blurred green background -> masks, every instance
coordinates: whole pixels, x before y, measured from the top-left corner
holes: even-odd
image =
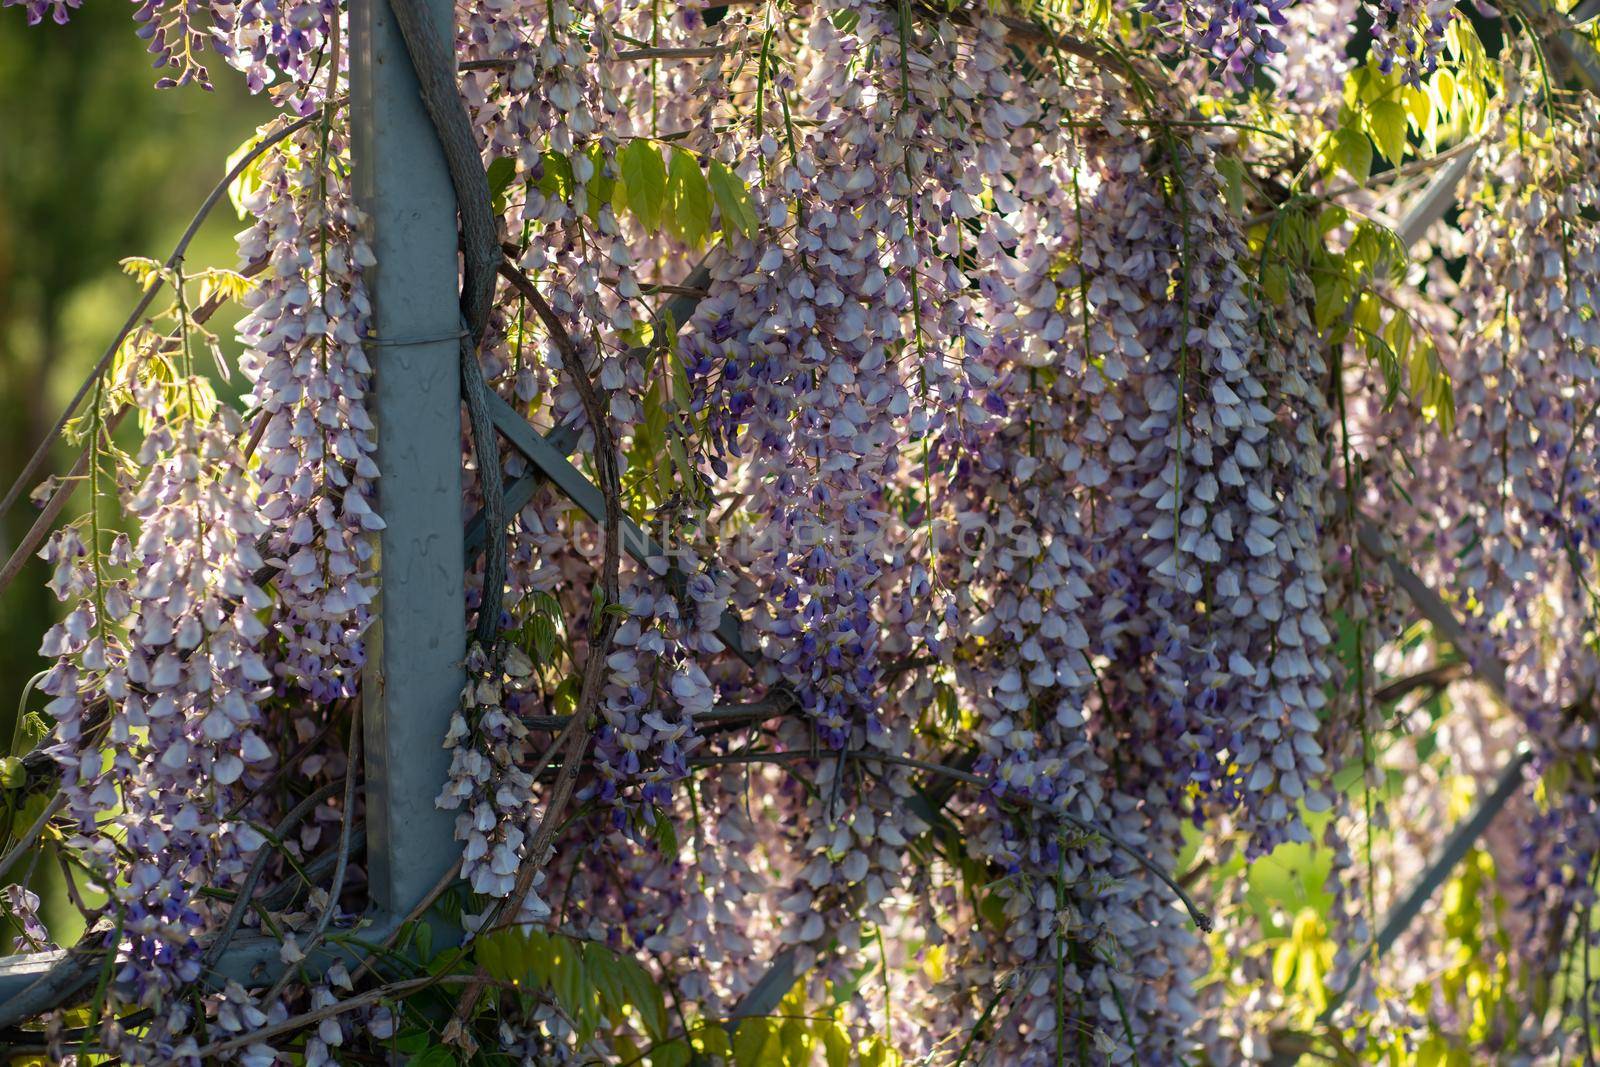
[[[126,5],[90,2],[73,12],[69,24],[27,25],[22,7],[0,9],[0,492],[9,487],[134,306],[140,291],[117,263],[129,255],[166,259],[196,209],[223,175],[227,156],[271,113],[265,101],[248,96],[235,73],[210,56],[215,89],[154,90],[155,73]],[[59,610],[37,559],[0,596],[0,727],[8,738],[29,680],[46,665],[38,654],[40,638]],[[234,235],[243,225],[224,196],[191,246],[187,267],[236,266]],[[25,497],[0,522],[0,560],[8,559],[38,513]],[[237,354],[232,321],[224,311],[211,321],[231,361]],[[46,472],[64,474],[77,459],[74,447],[58,442]],[[37,880],[47,899],[47,918],[66,919],[61,903]],[[86,503],[75,498],[65,515],[80,515]]]

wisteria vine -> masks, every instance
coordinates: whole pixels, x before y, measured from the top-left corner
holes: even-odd
[[[207,51],[280,107],[231,184],[246,225],[233,271],[130,260],[146,299],[65,420],[84,458],[35,497],[61,619],[43,638],[35,750],[9,759],[1,902],[22,951],[52,948],[32,854],[50,843],[85,933],[0,1019],[0,1039],[52,1057],[104,1054],[135,1063],[367,1062],[374,1056],[526,1063],[1283,1063],[1303,1053],[1398,1063],[1535,1062],[1593,1047],[1600,776],[1595,764],[1600,456],[1600,132],[1572,56],[1593,42],[1563,15],[1407,1],[1359,6],[1349,0],[1083,5],[457,0],[453,72],[400,19],[452,172],[463,229],[463,520],[478,532],[462,602],[439,615],[475,627],[459,705],[439,712],[460,863],[398,928],[364,930],[358,702],[382,576],[375,420],[371,224],[353,182],[349,8],[336,2],[147,0],[133,14],[164,88],[211,84]],[[1516,745],[1498,825],[1448,871],[1419,862]],[[577,505],[490,427],[490,402],[523,417],[591,483],[604,506]],[[241,410],[220,403],[195,354],[218,343],[203,323],[224,302],[240,305]],[[1278,862],[1321,864],[1326,903],[1290,916],[1260,905],[1256,872]],[[1409,880],[1446,887],[1444,914],[1379,934]],[[216,966],[244,934],[275,946],[249,979],[218,980]],[[78,0],[9,0],[32,22],[68,23]],[[90,499],[79,518],[56,522],[78,483]]]

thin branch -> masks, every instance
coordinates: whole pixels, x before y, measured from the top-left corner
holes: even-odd
[[[1475,152],[1483,140],[1478,136],[1473,136],[1435,154],[1408,162],[1399,167],[1374,175],[1364,182],[1352,182],[1315,195],[1307,194],[1290,197],[1291,201],[1326,203],[1384,184],[1392,185],[1404,179],[1428,172],[1462,154]],[[1288,206],[1286,202],[1246,218],[1242,225],[1248,227],[1268,221]]]
[[[1361,548],[1375,559],[1387,565],[1395,582],[1407,595],[1420,615],[1433,625],[1435,632],[1444,637],[1466,657],[1474,674],[1491,687],[1497,696],[1505,700],[1507,691],[1505,666],[1492,652],[1483,654],[1478,653],[1479,642],[1473,639],[1453,610],[1423,579],[1386,549],[1380,529],[1372,520],[1362,517],[1357,524],[1357,538]]]
[[[210,971],[220,959],[237,931],[272,854],[269,848],[259,850],[239,890],[227,917],[203,958],[202,972]],[[338,790],[339,782],[329,782],[300,801],[282,818],[274,829],[275,836],[281,839],[294,829],[311,811]]]
[[[709,290],[704,287],[666,283],[640,283],[638,287],[640,292],[645,295],[661,295],[690,297],[697,301],[709,297]],[[620,279],[613,276],[601,276],[601,282],[614,287],[620,284]],[[515,246],[502,245],[503,250],[514,257],[518,254]]]
[[[693,717],[695,724],[733,725],[764,721],[787,713],[797,707],[797,700],[785,690],[777,689],[767,697],[747,703],[713,707],[710,711]],[[544,731],[560,731],[567,727],[574,717],[570,715],[528,716],[521,721],[531,730]]]
[[[704,59],[719,58],[728,53],[728,49],[718,46],[688,46],[684,47],[648,47],[618,51],[609,58],[613,61],[630,62],[643,61]],[[464,61],[457,66],[461,73],[509,69],[522,60],[523,56],[504,56]]]
[[[37,840],[52,817],[64,807],[66,802],[65,795],[58,793],[22,835],[0,863],[0,883],[4,882],[5,877],[22,855],[28,851]]]
[[[352,830],[355,818],[357,771],[360,761],[362,740],[361,721],[361,706],[358,702],[353,708],[347,752],[347,769],[345,777],[341,831],[335,867],[326,905],[321,911],[313,931],[302,948],[302,952],[309,955],[324,936],[342,894],[348,866]],[[285,968],[266,997],[264,1003],[272,1004],[294,975],[292,968]]]
[[[1471,675],[1471,667],[1465,660],[1457,660],[1433,665],[1416,673],[1393,681],[1375,691],[1373,696],[1377,703],[1394,703],[1417,689],[1439,689]]]

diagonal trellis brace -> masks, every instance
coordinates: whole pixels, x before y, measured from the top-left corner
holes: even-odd
[[[1328,1002],[1318,1019],[1319,1026],[1328,1026],[1355,986],[1363,970],[1392,947],[1523,784],[1525,770],[1533,760],[1532,748],[1524,742],[1497,775],[1494,787],[1466,818],[1455,825],[1437,854],[1385,916],[1374,939],[1359,956],[1342,988],[1330,991]],[[1464,655],[1469,656],[1472,676],[1490,688],[1501,701],[1506,700],[1506,668],[1494,654],[1471,658],[1472,643],[1464,625],[1444,599],[1415,572],[1385,548],[1380,528],[1364,515],[1357,523],[1357,539],[1362,550],[1387,567],[1396,585],[1406,594],[1419,615]],[[1301,1048],[1275,1047],[1267,1067],[1290,1067],[1300,1059]]]
[[[538,471],[575,504],[595,520],[603,521],[605,506],[602,492],[567,459],[558,448],[501,398],[491,393],[490,404],[491,417],[497,430],[533,464]],[[633,520],[624,515],[621,523],[622,549],[642,564],[665,555],[665,550]],[[744,647],[740,633],[740,618],[730,609],[725,609],[716,630],[717,635],[731,651],[748,665],[758,663],[758,657]],[[667,572],[668,581],[681,583],[684,576],[674,568]],[[527,491],[531,498],[531,484]]]
[[[543,470],[536,467],[534,471],[508,482],[505,488],[505,514],[512,517],[530,502],[539,485],[546,479]],[[696,295],[677,295],[672,298],[655,318],[655,324],[681,325],[692,317],[702,297]],[[581,437],[581,430],[569,421],[555,427],[543,435],[545,441],[563,457],[571,457]],[[486,540],[486,517],[481,508],[468,523],[465,533],[465,550],[468,566],[483,551]],[[704,264],[690,274],[683,287],[690,290],[702,290],[710,283],[710,270]],[[643,362],[650,352],[649,347],[637,347],[627,354],[636,362]]]
[[[1471,813],[1454,827],[1445,842],[1424,872],[1387,914],[1365,957],[1381,957],[1390,949],[1472,847],[1509,800],[1523,784],[1523,772],[1532,760],[1532,749],[1524,743],[1500,772],[1489,795],[1483,798]],[[1351,991],[1357,976],[1353,973],[1343,988],[1331,994],[1320,1021],[1327,1023]]]

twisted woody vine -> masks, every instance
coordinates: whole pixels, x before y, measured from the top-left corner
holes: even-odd
[[[438,709],[460,863],[411,921],[381,940],[365,935],[359,691],[380,580],[372,379],[383,370],[364,273],[375,264],[349,146],[350,9],[334,0],[141,0],[131,28],[171,92],[239,76],[278,110],[232,162],[225,189],[246,222],[232,266],[127,260],[142,303],[59,430],[81,458],[57,478],[26,470],[5,506],[30,493],[60,609],[5,777],[1,902],[22,954],[63,949],[78,978],[0,1029],[13,1063],[955,1064],[1594,1063],[1600,775],[1595,756],[1600,518],[1600,113],[1583,65],[1596,28],[1575,6],[1433,0],[887,0],[456,0],[453,96],[428,102],[442,142],[471,145],[456,182],[463,236],[464,386],[566,436],[606,507],[592,518],[464,414],[462,521],[484,511],[491,533],[457,606],[472,640],[459,707]],[[48,847],[65,873],[84,933],[62,946],[42,921],[31,856]],[[208,318],[241,307],[238,410],[213,391]],[[217,978],[218,960],[245,934],[275,939],[281,965],[256,986]],[[1450,865],[1428,865],[1511,760],[1511,784]],[[48,34],[81,0],[5,0]],[[1431,876],[1429,904],[1397,929],[1379,927],[1410,885]],[[780,959],[788,981],[761,1011],[743,1010]],[[625,520],[652,534],[642,559],[622,551]],[[1264,873],[1289,866],[1300,894],[1273,896]]]

